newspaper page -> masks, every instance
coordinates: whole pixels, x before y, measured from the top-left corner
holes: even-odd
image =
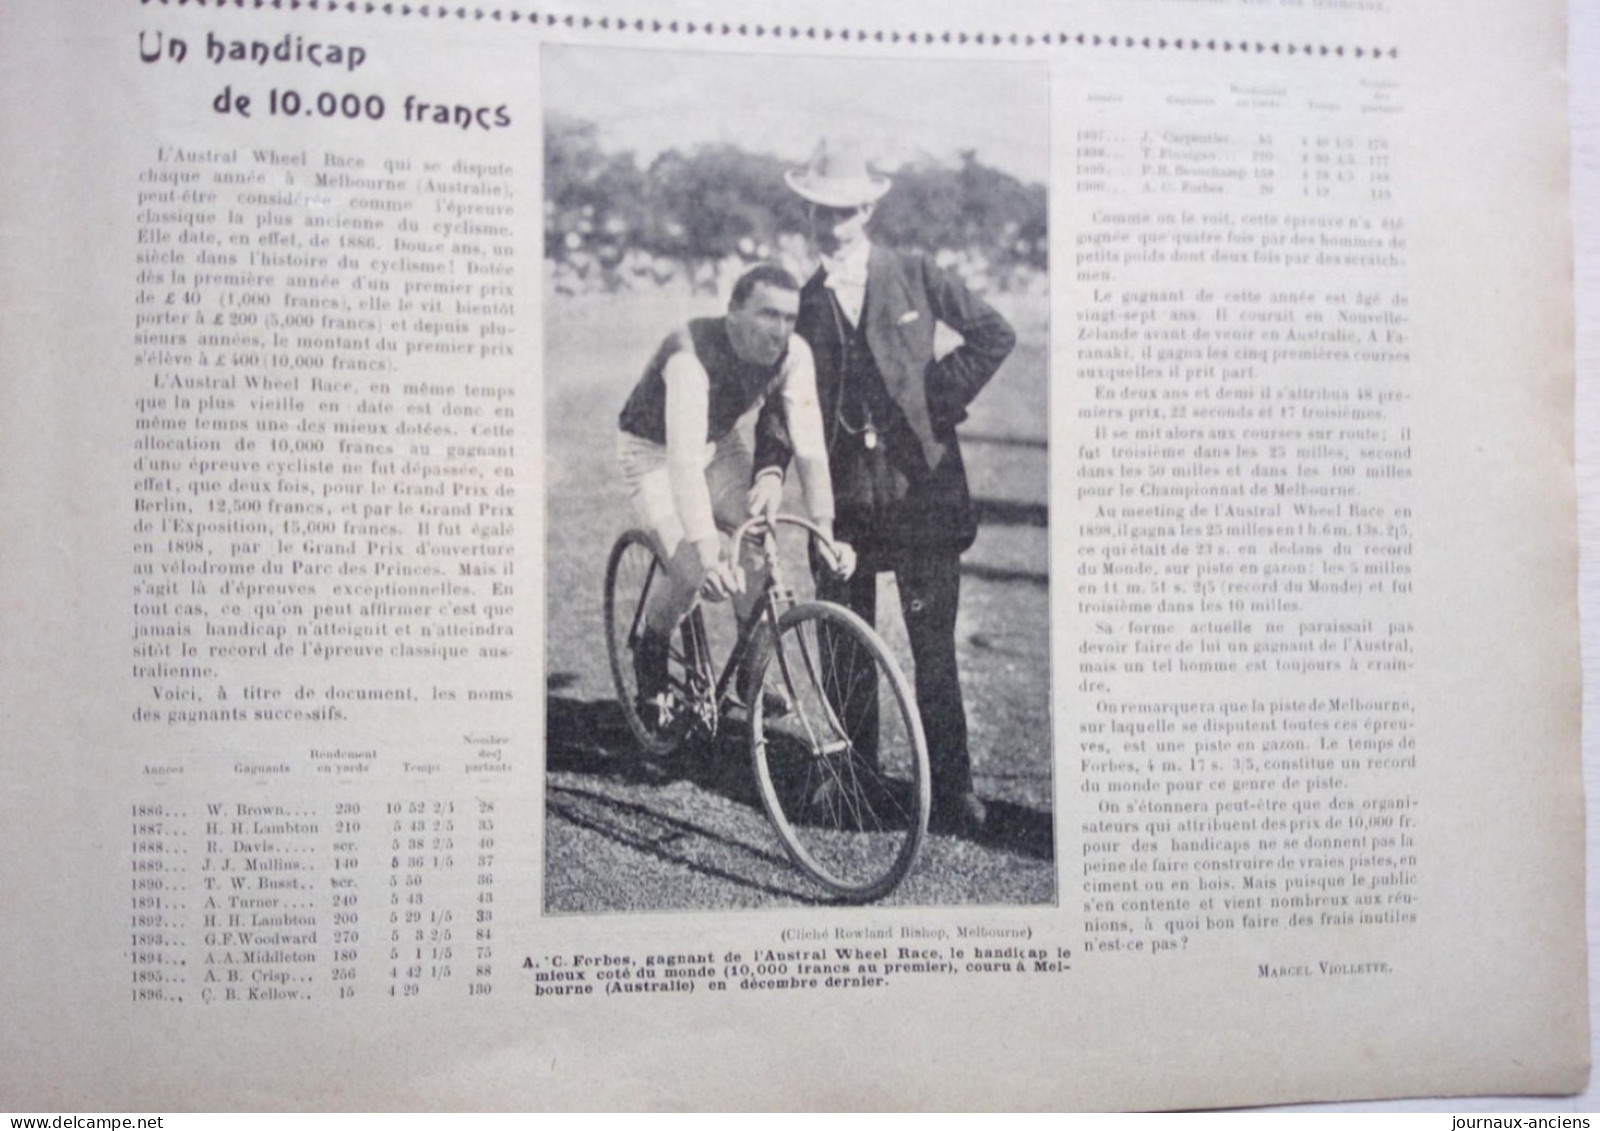
[[[4,514],[4,1101],[11,1108],[1195,1107],[1429,1095],[1575,1093],[1587,1084],[1570,285],[1561,8],[1502,0],[1144,0],[1136,4],[566,2],[555,8],[384,3],[100,3],[7,10],[3,42]]]

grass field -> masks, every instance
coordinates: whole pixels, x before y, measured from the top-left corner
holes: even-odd
[[[547,297],[545,366],[548,516],[548,686],[546,906],[556,912],[764,906],[816,902],[819,894],[790,866],[757,801],[743,748],[689,751],[654,765],[638,755],[615,702],[602,630],[602,579],[609,545],[633,520],[613,467],[616,415],[655,346],[672,326],[691,316],[718,313],[714,304],[693,306],[657,295]],[[918,867],[888,902],[914,905],[1051,902],[1055,899],[1049,700],[1047,505],[1048,331],[1044,298],[994,302],[1019,330],[1019,347],[974,405],[960,433],[981,525],[977,542],[964,558],[958,646],[977,790],[990,803],[991,825],[981,843],[931,836]],[[897,599],[880,593],[880,631],[904,657]]]

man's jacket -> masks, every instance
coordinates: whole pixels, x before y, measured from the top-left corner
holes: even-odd
[[[936,543],[966,548],[977,531],[955,427],[967,415],[967,407],[1002,364],[1016,342],[1009,323],[954,276],[923,256],[873,247],[869,256],[864,321],[865,341],[886,389],[899,411],[902,433],[886,435],[882,453],[892,460],[895,487],[886,501],[882,486],[865,493],[853,480],[871,473],[860,435],[841,422],[840,403],[848,375],[843,372],[852,326],[842,318],[819,270],[802,288],[797,332],[812,348],[839,514],[839,537],[858,543],[858,549],[887,549]],[[785,466],[791,452],[781,421],[764,421],[756,437],[755,468]],[[934,353],[935,326],[941,321],[964,339],[956,349],[936,361]],[[874,504],[849,504],[866,493],[875,496]]]

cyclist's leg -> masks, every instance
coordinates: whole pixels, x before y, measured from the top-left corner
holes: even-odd
[[[753,456],[749,441],[749,427],[753,426],[753,411],[717,444],[706,473],[715,517],[719,525],[731,529],[741,525],[748,516],[748,495],[753,473]],[[741,631],[750,620],[758,599],[766,586],[768,566],[758,546],[745,545],[737,548],[745,582],[743,590],[735,595],[732,601]],[[742,659],[740,672],[734,685],[740,698],[747,703],[752,693],[749,683],[752,662],[763,646],[761,629],[757,628],[758,636]],[[776,702],[770,705],[774,711],[782,711],[782,706]]]
[[[664,447],[625,433],[619,433],[618,454],[623,478],[637,522],[651,537],[666,567],[646,597],[639,638],[633,651],[640,701],[650,700],[667,689],[671,634],[694,605],[703,576],[697,556],[687,542],[672,494]]]
[[[737,528],[748,516],[748,496],[753,474],[753,456],[749,441],[748,428],[753,420],[753,411],[717,442],[706,472],[714,516],[720,527]],[[745,624],[766,581],[766,563],[757,547],[738,547],[739,562],[745,573],[745,588],[732,599],[741,625]]]

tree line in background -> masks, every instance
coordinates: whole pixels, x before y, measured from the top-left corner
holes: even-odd
[[[642,170],[631,152],[606,153],[594,122],[551,114],[545,130],[545,254],[556,290],[569,293],[677,287],[693,293],[726,293],[733,276],[755,261],[777,258],[803,274],[809,272],[803,203],[782,181],[793,163],[726,144],[664,151]],[[980,291],[1035,291],[1044,288],[1048,252],[1046,190],[981,163],[974,150],[965,150],[955,168],[927,158],[889,171],[895,186],[879,205],[871,226],[876,240],[888,246],[930,253]]]

